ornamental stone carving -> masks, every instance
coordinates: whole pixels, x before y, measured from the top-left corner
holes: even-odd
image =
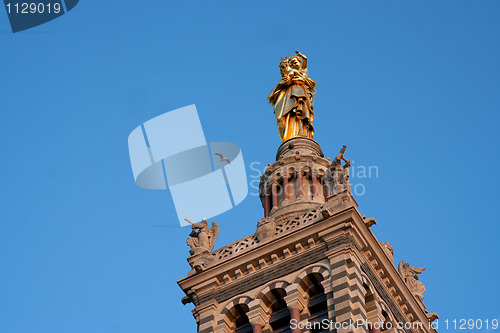
[[[423,283],[419,281],[418,275],[422,273],[425,269],[425,267],[412,267],[409,263],[405,263],[402,259],[398,266],[398,270],[402,277],[405,282],[414,296],[421,300],[425,297],[422,295],[425,291],[425,287]]]
[[[208,227],[208,224],[205,218],[202,219],[201,223],[196,223],[186,218],[184,219],[192,225],[192,230],[187,241],[187,245],[191,247],[189,251],[191,255],[204,252],[209,252],[213,250],[215,242],[218,236],[219,230],[217,223],[213,222],[211,228]]]
[[[333,183],[333,193],[336,194],[342,192],[346,190],[351,191],[349,180],[349,175],[350,177],[349,170],[351,164],[350,160],[346,159],[344,155],[346,148],[345,144],[341,149],[339,154],[335,157],[330,167],[330,173]],[[343,160],[345,163],[343,166],[341,163]]]
[[[184,219],[188,222],[192,224],[192,229],[186,244],[192,248],[188,252],[192,255],[188,258],[188,262],[193,269],[192,273],[198,273],[202,271],[213,263],[214,258],[211,254],[212,251],[219,232],[219,228],[217,223],[213,222],[211,227],[209,228],[205,218],[204,217],[200,223],[196,223],[186,218]]]
[[[388,256],[391,260],[391,261],[394,265],[394,253],[393,246],[388,242],[380,242],[381,245],[384,250]]]
[[[275,222],[273,218],[265,217],[260,221],[259,221],[257,225],[256,236],[259,241],[262,242],[269,239],[273,238],[276,232]]]

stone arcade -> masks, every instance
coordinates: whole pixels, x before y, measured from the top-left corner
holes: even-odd
[[[313,140],[313,104],[316,83],[308,77],[306,57],[297,51],[295,56],[282,59],[280,66],[282,78],[270,94],[269,101],[274,107],[279,133],[283,141],[277,150],[276,161],[269,165],[261,177],[259,191],[264,213],[255,233],[215,250],[213,246],[219,230],[215,222],[210,229],[206,221],[194,225],[188,243],[191,247],[189,263],[193,269],[177,283],[187,295],[181,301],[194,304],[193,314],[198,325],[198,332],[374,332],[437,332],[430,323],[437,318],[436,313],[429,313],[422,300],[425,287],[417,278],[424,268],[400,262],[397,269],[394,263],[392,246],[386,242],[379,242],[369,227],[377,223],[374,218],[367,218],[359,212],[349,184],[349,161],[344,155],[346,147],[331,161],[323,155],[320,145]]]

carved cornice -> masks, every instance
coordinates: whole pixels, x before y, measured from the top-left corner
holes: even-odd
[[[350,193],[344,192],[336,196],[332,197],[324,204],[316,208],[311,209],[297,216],[295,213],[293,217],[284,215],[274,219],[275,227],[274,238],[280,237],[297,230],[308,225],[319,222],[331,215],[333,211],[339,211],[339,208],[346,208],[349,206],[356,206],[354,199]],[[267,242],[263,242],[257,238],[256,234],[252,234],[248,236],[218,249],[213,251],[211,254],[214,258],[210,266],[212,266],[248,251]],[[329,212],[328,216],[325,212]]]
[[[232,281],[216,289],[212,289],[204,294],[199,295],[195,302],[196,305],[211,301],[213,299],[220,303],[233,297],[242,294],[259,286],[264,285],[273,280],[299,270],[315,262],[321,261],[327,257],[325,251],[339,247],[343,248],[348,247],[357,248],[359,247],[352,238],[345,236],[341,236],[336,239],[325,242],[310,242],[310,248],[294,253],[290,253],[289,257],[284,259],[276,258],[275,262],[260,268],[259,270],[251,274],[243,275],[235,281]]]
[[[318,240],[307,233],[302,240],[293,238],[294,242],[290,244],[286,239],[300,231],[311,226],[318,226],[318,230],[325,228],[321,222],[334,216],[340,216],[342,212],[354,208],[357,204],[349,192],[344,192],[330,198],[324,205],[291,218],[283,216],[275,220],[272,226],[274,230],[274,236],[261,242],[255,233],[214,251],[209,255],[214,259],[205,261],[205,268],[197,273],[192,272],[186,277],[177,282],[186,293],[191,285],[196,285],[204,280],[217,278],[222,286],[244,275],[278,261],[281,257],[286,258],[293,253],[298,253],[312,246]],[[264,254],[269,257],[268,261],[261,259]]]

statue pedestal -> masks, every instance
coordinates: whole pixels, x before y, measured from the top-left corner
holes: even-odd
[[[202,271],[208,266],[211,264],[214,259],[210,252],[207,250],[203,248],[195,248],[191,250],[190,249],[190,254],[193,250],[194,254],[187,258],[187,260],[191,267],[198,273]]]
[[[292,215],[296,212],[301,212],[312,207],[316,207],[322,205],[326,200],[327,195],[329,195],[327,188],[330,187],[328,175],[331,163],[329,159],[323,158],[323,153],[319,144],[312,139],[301,137],[295,137],[282,143],[277,150],[276,157],[277,161],[270,165],[263,174],[259,186],[259,192],[266,216],[275,217],[286,215]]]
[[[306,155],[315,155],[320,157],[324,157],[324,155],[319,144],[315,141],[311,139],[305,138],[297,137],[288,140],[282,143],[279,147],[276,154],[276,161],[284,157],[297,154]]]

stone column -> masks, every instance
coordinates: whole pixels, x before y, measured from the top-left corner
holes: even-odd
[[[290,312],[291,320],[293,320],[296,324],[300,323],[301,319],[301,313],[303,309],[307,307],[307,302],[305,296],[297,284],[292,284],[286,288],[287,295],[284,298],[285,301]],[[302,331],[298,328],[292,329],[292,333],[301,333]]]
[[[291,310],[290,308],[291,320],[298,324],[300,321],[300,310],[296,308],[292,308]],[[297,327],[292,329],[291,328],[292,333],[301,333],[301,329]]]
[[[282,203],[282,207],[283,206],[288,204],[290,200],[289,187],[289,181],[288,183],[289,178],[289,174],[287,173],[283,175],[283,183],[284,199]]]
[[[318,186],[317,176],[315,172],[311,172],[312,186],[312,194],[315,200],[318,195],[319,191]]]
[[[297,199],[302,199],[304,198],[303,183],[303,172],[302,170],[298,170],[297,173],[297,178],[298,192]]]
[[[320,182],[318,178],[318,174],[314,172],[312,174],[312,180],[313,196],[313,200],[317,202],[323,202],[325,201],[324,198],[322,191]]]
[[[274,210],[278,209],[278,196],[277,185],[278,187],[277,181],[278,183],[277,178],[275,178],[273,179],[272,188],[272,203],[273,205],[272,210]]]
[[[269,193],[266,193],[265,198],[265,209],[264,216],[267,217],[268,217],[271,209],[271,198]]]
[[[311,186],[311,182],[308,178],[308,174],[310,173],[310,170],[304,170],[304,175],[302,179],[302,184],[304,199],[311,202],[312,198]]]
[[[254,333],[262,333],[262,325],[260,324],[252,324],[253,332]]]
[[[326,179],[324,179],[324,185],[325,197],[328,198],[331,194],[329,187],[329,185],[327,183]]]
[[[249,303],[249,310],[247,316],[251,325],[253,329],[253,333],[262,333],[262,330],[269,321],[269,317],[262,307],[259,300],[255,300]]]

